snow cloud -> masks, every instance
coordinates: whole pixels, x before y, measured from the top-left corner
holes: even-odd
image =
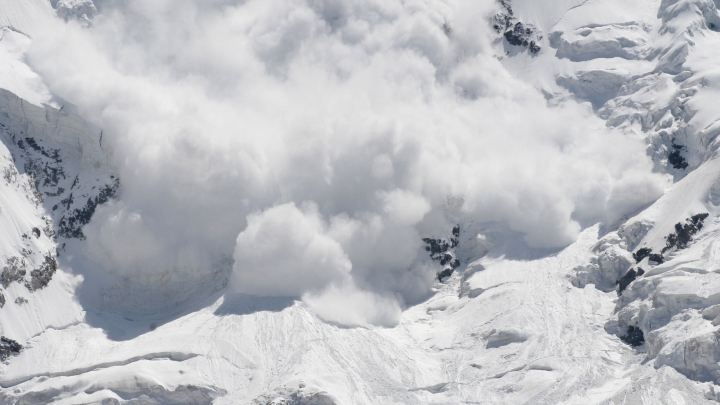
[[[448,197],[463,198],[462,214],[475,222],[501,221],[522,234],[531,247],[561,247],[574,241],[582,227],[597,220],[614,221],[654,200],[663,192],[664,178],[653,173],[642,143],[609,129],[588,108],[570,102],[550,107],[541,92],[511,76],[494,56],[488,21],[495,2],[420,0],[129,0],[103,3],[91,29],[60,21],[35,38],[27,60],[56,94],[75,103],[84,117],[104,128],[104,144],[112,149],[123,187],[120,199],[100,209],[85,230],[88,237],[85,253],[110,271],[128,277],[174,271],[200,276],[225,256],[235,258],[230,288],[249,294],[300,297],[324,319],[345,324],[394,324],[402,306],[427,296],[437,270],[422,249],[422,238],[437,225],[432,213],[442,209]]]
[[[327,228],[315,205],[309,204],[302,210],[298,209],[294,203],[287,203],[248,217],[248,226],[238,237],[234,255],[235,267],[234,288],[241,293],[275,296],[301,296],[307,292],[318,292],[333,284],[338,285],[344,284],[349,281],[352,264],[338,242],[327,234]]]

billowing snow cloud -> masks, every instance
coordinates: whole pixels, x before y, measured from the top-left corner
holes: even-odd
[[[420,0],[131,0],[105,3],[90,29],[61,21],[36,38],[27,58],[56,94],[74,102],[85,117],[104,128],[104,145],[112,150],[124,186],[120,199],[99,210],[87,228],[86,254],[111,271],[125,276],[159,274],[170,270],[201,276],[219,260],[232,255],[235,262],[231,288],[248,294],[300,296],[323,317],[334,322],[392,324],[401,306],[427,296],[437,269],[426,258],[419,229],[432,228],[431,213],[440,209],[448,197],[464,198],[463,215],[476,222],[501,221],[522,234],[532,247],[561,247],[574,241],[582,227],[599,219],[612,222],[656,199],[663,192],[664,180],[653,173],[642,143],[609,129],[586,107],[570,102],[550,107],[541,92],[509,75],[494,56],[488,22],[495,2]]]
[[[235,262],[234,287],[237,291],[250,294],[277,296],[301,296],[307,292],[318,292],[333,284],[340,285],[348,282],[352,265],[339,243],[327,234],[327,228],[314,205],[309,204],[301,211],[292,202],[249,216],[247,228],[238,235],[234,258]]]

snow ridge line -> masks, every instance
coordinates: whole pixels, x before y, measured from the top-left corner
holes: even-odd
[[[102,369],[119,366],[125,366],[143,360],[169,360],[177,362],[183,362],[201,355],[193,353],[171,352],[160,352],[158,353],[150,353],[145,355],[133,357],[126,360],[102,363],[86,367],[61,372],[37,374],[19,378],[12,380],[0,382],[0,388],[11,388],[36,378],[47,377],[47,378],[66,377],[78,376],[90,372]]]

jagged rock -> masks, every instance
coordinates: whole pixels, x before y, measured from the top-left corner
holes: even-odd
[[[644,336],[642,331],[639,327],[633,326],[628,326],[627,332],[625,336],[621,336],[620,339],[624,342],[634,347],[642,345],[645,341]]]
[[[508,44],[515,46],[521,46],[527,48],[532,54],[536,54],[542,49],[537,43],[543,36],[536,33],[537,29],[532,25],[514,21],[516,20],[509,0],[501,0],[500,3],[505,11],[497,14],[493,18],[493,27],[498,33],[502,33]]]
[[[637,271],[634,269],[630,269],[622,278],[618,280],[618,293],[621,294],[629,285],[631,283],[638,277],[643,275],[645,271],[641,268],[638,268]]]
[[[637,252],[633,253],[633,257],[636,261],[638,263],[644,259],[646,257],[650,256],[652,249],[648,248],[642,248],[637,251]]]
[[[0,291],[0,308],[3,308],[6,302],[6,299],[4,295]]]
[[[39,107],[31,104],[4,90],[0,90],[0,109],[9,113],[4,117],[0,117],[0,132],[7,144],[17,146],[10,148],[17,167],[3,168],[3,178],[9,183],[18,183],[18,168],[30,177],[31,187],[26,192],[38,205],[44,202],[53,217],[46,220],[45,235],[51,238],[70,238],[85,239],[81,228],[88,223],[98,206],[105,203],[115,196],[120,187],[120,180],[107,169],[108,155],[101,145],[102,133],[99,129],[94,129],[82,119],[71,113],[48,106]],[[49,128],[61,128],[60,132],[54,132]],[[53,224],[57,232],[52,231]]]
[[[17,281],[21,281],[24,277],[26,273],[26,265],[24,260],[18,257],[11,257],[6,260],[6,264],[2,271],[0,275],[0,280],[4,288],[6,288],[13,282]]]
[[[39,238],[41,236],[41,232],[39,228],[35,227],[33,227],[32,230],[33,235],[37,238]]]
[[[98,206],[105,203],[115,196],[120,186],[119,179],[115,178],[113,184],[103,186],[96,197],[88,199],[85,205],[82,209],[76,209],[61,218],[58,225],[58,234],[66,238],[74,238],[84,240],[85,236],[82,231],[82,227],[88,223]],[[71,193],[69,197],[61,202],[64,204],[72,205],[73,200],[73,194]]]
[[[500,4],[505,10],[505,12],[497,13],[493,18],[494,22],[493,27],[499,34],[503,32],[512,26],[512,22],[514,19],[514,13],[510,4],[509,0],[499,0]]]
[[[4,336],[0,336],[0,361],[4,361],[12,355],[19,353],[22,349],[24,347],[17,342]]]
[[[57,260],[50,254],[46,254],[44,263],[39,268],[31,271],[31,280],[26,281],[25,285],[31,292],[45,287],[48,285],[57,269]]]
[[[537,54],[541,49],[532,38],[534,35],[534,29],[519,22],[514,25],[513,29],[509,30],[504,33],[504,37],[509,44],[516,46],[522,46],[527,48],[532,54]]]
[[[676,169],[683,170],[687,168],[688,164],[685,158],[679,152],[684,149],[684,147],[673,143],[672,147],[674,150],[668,156],[668,161],[672,166],[672,167]]]
[[[687,219],[685,224],[679,223],[675,224],[675,232],[670,234],[666,238],[666,247],[662,248],[662,253],[674,248],[679,249],[684,249],[692,239],[693,234],[694,235],[703,228],[703,221],[710,215],[707,213],[700,213],[702,214],[697,214]]]
[[[15,301],[15,304],[19,305],[23,305],[29,302],[28,301],[26,298],[22,297],[17,297]]]
[[[454,270],[453,268],[447,268],[437,274],[437,278],[439,281],[443,281],[449,277],[453,274]]]
[[[425,250],[430,253],[431,259],[440,263],[439,264],[445,268],[437,274],[437,279],[442,281],[452,275],[455,269],[460,266],[460,262],[457,258],[455,252],[451,250],[459,245],[460,226],[458,225],[452,229],[452,236],[449,241],[442,239],[438,239],[426,238],[422,239],[426,244]]]
[[[655,263],[656,264],[660,264],[664,263],[665,260],[662,254],[650,254],[648,257],[649,262]]]
[[[424,238],[423,240],[427,245],[425,249],[426,251],[430,252],[431,258],[434,260],[440,260],[434,256],[447,252],[450,246],[446,241],[439,239]]]

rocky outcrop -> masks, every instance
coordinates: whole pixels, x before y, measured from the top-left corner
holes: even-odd
[[[686,220],[685,223],[677,223],[674,227],[676,232],[669,234],[666,238],[666,246],[662,249],[662,253],[672,250],[686,249],[693,236],[703,228],[703,223],[709,215],[708,212],[694,215]]]
[[[633,269],[629,270],[623,277],[618,280],[618,293],[621,294],[636,278],[641,276],[644,274],[644,270],[641,268],[637,268],[637,270]]]
[[[439,239],[427,238],[422,239],[426,244],[425,250],[430,253],[430,257],[433,261],[437,261],[443,267],[442,271],[438,272],[437,277],[438,281],[443,281],[452,275],[455,270],[460,266],[460,262],[454,249],[459,245],[460,225],[456,225],[452,230],[452,237],[448,239],[442,238]]]
[[[629,326],[625,335],[620,337],[622,341],[634,347],[642,345],[645,342],[644,335],[641,329],[635,326]]]
[[[4,336],[0,337],[0,361],[4,361],[13,355],[18,354],[22,349],[24,347],[17,342]]]
[[[57,269],[57,257],[67,239],[84,239],[82,228],[90,221],[98,206],[106,203],[117,194],[120,188],[120,181],[112,172],[109,166],[109,155],[101,145],[102,132],[65,108],[56,109],[49,106],[40,107],[27,102],[7,91],[0,89],[0,139],[6,148],[3,154],[2,180],[9,193],[16,193],[28,202],[27,210],[36,212],[31,225],[20,230],[20,239],[9,244],[17,246],[15,253],[5,252],[5,256],[0,258],[4,262],[0,274],[0,282],[6,290],[13,282],[20,282],[32,292],[48,286]]]
[[[54,256],[50,254],[47,254],[43,263],[36,269],[32,270],[30,274],[31,278],[30,280],[25,282],[25,286],[31,291],[41,289],[47,286],[51,280],[57,269],[57,262]]]
[[[526,24],[516,20],[510,1],[511,0],[500,0],[500,4],[503,10],[493,17],[493,29],[499,34],[501,34],[506,43],[513,46],[526,48],[531,54],[536,54],[540,52],[541,48],[539,45],[542,35],[537,28],[530,24]]]

